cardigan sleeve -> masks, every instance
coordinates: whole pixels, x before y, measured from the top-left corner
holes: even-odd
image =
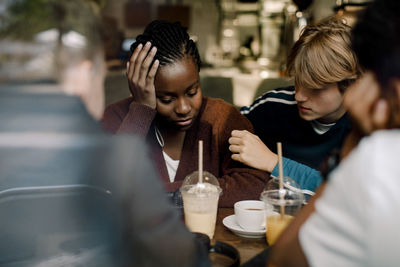
[[[251,199],[259,199],[260,195],[264,188],[270,176],[267,172],[251,168],[239,162],[232,160],[228,140],[231,135],[232,130],[248,130],[249,132],[253,132],[253,128],[250,122],[234,108],[232,107],[226,119],[219,123],[218,131],[219,141],[218,139],[221,162],[221,170],[222,174],[219,180],[221,186],[223,190],[219,205],[222,207],[232,207],[234,203],[240,200]]]
[[[156,110],[149,107],[145,105],[140,104],[133,101],[128,101],[124,101],[118,102],[107,107],[104,113],[102,120],[103,126],[108,132],[115,133],[126,133],[135,134],[141,136],[146,136],[149,130],[150,126],[156,115]]]

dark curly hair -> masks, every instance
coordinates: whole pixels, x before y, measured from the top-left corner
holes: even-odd
[[[371,2],[359,18],[353,30],[352,47],[359,59],[359,63],[364,69],[372,71],[375,75],[378,82],[380,84],[381,94],[388,102],[391,110],[388,121],[388,128],[398,128],[400,121],[400,108],[397,93],[391,82],[393,78],[400,78],[400,8],[400,1],[396,0],[375,0],[377,1]]]
[[[359,18],[353,30],[352,47],[358,57],[360,65],[367,70],[374,72],[378,81],[384,89],[393,77],[400,77],[400,1],[396,0],[379,0],[371,2]]]
[[[132,54],[139,44],[144,44],[149,41],[153,46],[157,47],[157,52],[154,60],[159,60],[161,66],[172,64],[182,59],[185,55],[189,55],[193,60],[199,72],[200,68],[201,62],[198,50],[196,45],[192,39],[190,39],[187,28],[182,26],[179,22],[170,22],[162,20],[155,20],[148,24],[143,33],[136,37],[136,41],[132,44],[130,49]]]

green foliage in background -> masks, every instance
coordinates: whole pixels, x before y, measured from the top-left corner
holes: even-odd
[[[14,0],[9,2],[7,9],[4,13],[0,15],[0,37],[6,36],[21,39],[29,40],[36,34],[42,31],[52,28],[58,28],[60,35],[73,29],[85,35],[90,34],[91,28],[86,26],[84,27],[80,25],[87,25],[87,21],[92,20],[92,14],[99,14],[102,7],[104,7],[106,0]]]

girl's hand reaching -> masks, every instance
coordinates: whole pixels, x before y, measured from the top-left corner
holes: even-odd
[[[229,149],[232,153],[232,159],[243,163],[251,167],[269,172],[272,172],[278,161],[278,156],[274,153],[263,143],[259,137],[245,130],[234,130],[231,134],[229,141],[230,144]]]
[[[151,64],[157,51],[156,47],[151,48],[151,43],[147,42],[145,45],[139,44],[134,51],[127,65],[126,75],[128,80],[129,89],[135,101],[141,104],[146,105],[154,109],[156,108],[156,97],[154,81],[157,70],[160,62],[157,60],[155,60],[152,66]]]

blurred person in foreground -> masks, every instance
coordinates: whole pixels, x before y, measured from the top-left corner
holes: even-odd
[[[98,7],[92,1],[38,1],[26,1],[1,2],[0,45],[0,78],[0,204],[0,266],[209,266],[209,261],[205,249],[201,247],[181,222],[180,214],[168,203],[157,174],[147,152],[147,148],[141,139],[133,136],[112,137],[102,131],[102,127],[91,115],[97,118],[102,113],[103,81],[105,73]]]
[[[351,124],[343,104],[344,94],[350,84],[358,78],[360,71],[356,57],[351,48],[350,27],[343,21],[335,17],[330,17],[318,23],[307,25],[292,49],[287,61],[287,73],[294,78],[294,86],[279,88],[268,92],[256,99],[252,105],[243,107],[241,111],[254,125],[255,135],[245,131],[233,131],[232,136],[229,140],[233,159],[255,168],[269,172],[274,176],[278,177],[278,157],[276,149],[276,142],[282,142],[283,154],[283,170],[285,175],[292,178],[304,189],[315,191],[322,181],[320,173],[321,165],[325,157],[335,149],[340,149],[351,128]]]
[[[398,159],[400,148],[400,66],[400,2],[396,0],[377,0],[369,4],[358,20],[353,31],[352,45],[361,65],[366,71],[360,80],[349,88],[345,96],[345,104],[354,120],[354,129],[346,140],[342,153],[343,159],[339,166],[332,172],[327,183],[319,190],[316,196],[300,213],[281,236],[271,251],[269,266],[400,266],[400,256],[398,250],[400,239],[399,224],[400,196],[398,192],[400,185],[400,169]]]

